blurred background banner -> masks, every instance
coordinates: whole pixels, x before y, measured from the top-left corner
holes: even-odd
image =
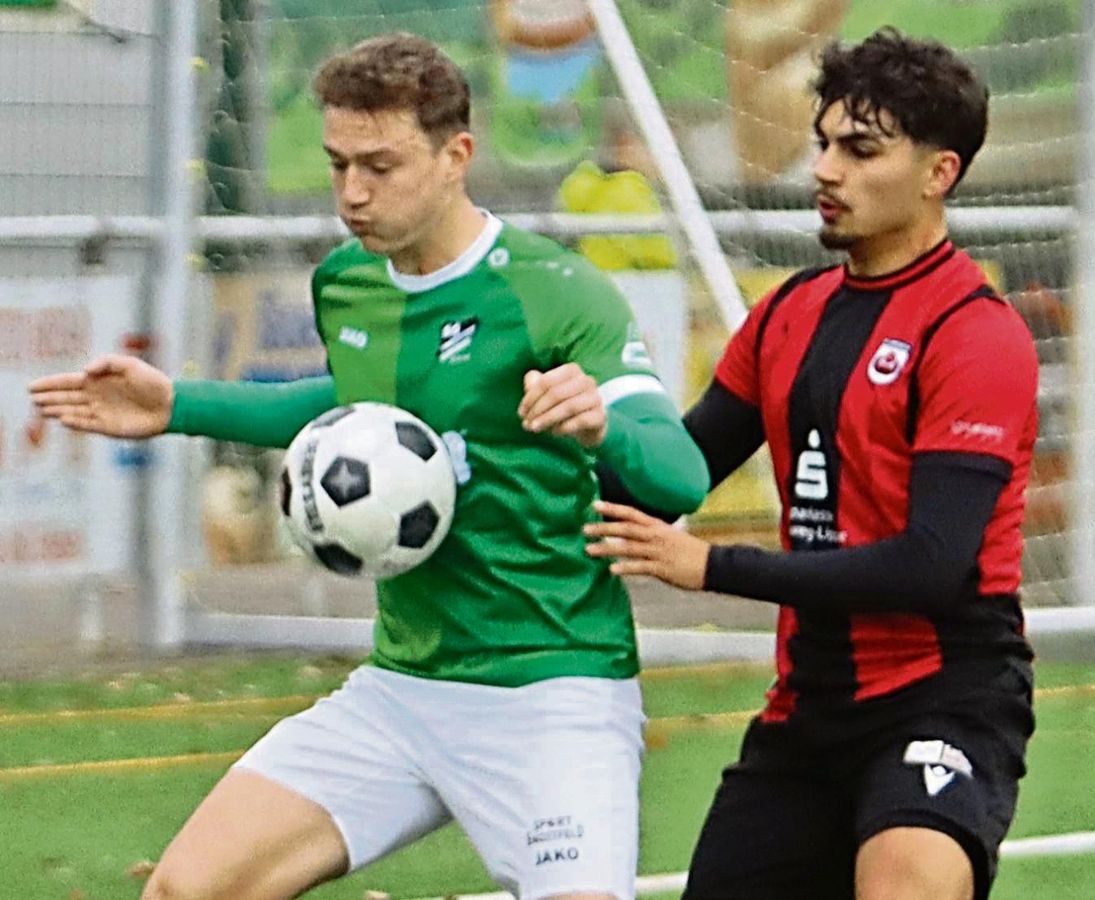
[[[135,287],[128,278],[106,277],[43,279],[0,279],[0,578],[19,576],[52,577],[121,572],[132,565],[134,539],[132,462],[125,444],[71,432],[54,423],[43,423],[33,415],[25,394],[27,381],[52,371],[78,369],[96,354],[122,350],[134,331]]]
[[[219,379],[279,382],[326,374],[326,356],[316,329],[310,291],[311,269],[301,268],[274,273],[223,272],[212,277],[212,302],[213,306],[211,376]],[[215,443],[210,450],[209,467],[201,483],[201,514],[203,549],[213,567],[260,563],[284,558],[290,545],[278,535],[277,479],[281,454],[239,444]]]
[[[326,374],[326,356],[316,329],[310,290],[311,268],[275,273],[225,273],[213,277],[213,354],[211,362],[211,377],[230,380],[281,381]]]
[[[942,40],[967,56],[993,92],[988,141],[951,204],[950,228],[1030,325],[1041,360],[1041,426],[1028,501],[1024,596],[1028,606],[1066,611],[1095,604],[1095,456],[1084,452],[1095,432],[1095,318],[1091,314],[1095,229],[1091,71],[1095,40],[1079,0],[497,0],[76,0],[54,4],[0,3],[0,308],[26,312],[47,305],[41,282],[77,285],[91,317],[112,315],[98,286],[113,278],[130,299],[119,330],[148,336],[140,351],[177,374],[276,381],[322,371],[323,360],[310,317],[310,269],[347,234],[334,216],[311,79],[321,59],[375,33],[408,29],[439,42],[469,76],[477,150],[468,185],[475,200],[513,223],[554,236],[610,273],[628,296],[672,395],[684,409],[704,389],[728,337],[749,306],[794,269],[839,261],[817,243],[811,172],[813,59],[827,41],[861,39],[883,24]],[[124,444],[104,470],[122,484],[103,505],[131,534],[100,513],[77,529],[81,540],[48,552],[82,554],[83,563],[35,564],[42,578],[91,565],[112,569],[137,606],[138,642],[159,650],[204,641],[253,639],[260,625],[237,618],[213,628],[209,615],[254,612],[231,578],[260,579],[267,612],[351,612],[361,588],[326,579],[285,555],[271,495],[279,454],[211,442],[164,439],[149,448]],[[12,468],[17,454],[30,454],[21,385],[31,371],[4,369],[4,497],[48,491],[54,478],[100,482],[93,441],[85,452],[50,432],[33,465]],[[775,495],[764,450],[714,493],[688,526],[711,537],[775,543]],[[22,516],[5,510],[4,529],[23,528]],[[271,624],[289,642],[300,629]],[[90,548],[106,532],[104,554]]]

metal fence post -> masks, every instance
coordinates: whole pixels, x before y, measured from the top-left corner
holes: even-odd
[[[202,167],[196,151],[198,131],[198,99],[195,75],[198,62],[198,0],[160,0],[164,50],[160,82],[163,90],[162,139],[152,152],[158,153],[159,198],[153,211],[164,222],[156,252],[156,274],[151,293],[152,307],[147,318],[152,340],[152,351],[156,364],[174,378],[181,372],[184,361],[188,299],[193,287],[196,181]],[[182,438],[157,440],[143,491],[138,561],[145,613],[140,640],[147,646],[162,652],[178,648],[185,639],[183,567],[186,543],[184,524],[187,494],[186,463]]]
[[[1077,155],[1076,188],[1077,227],[1074,234],[1075,288],[1072,299],[1074,328],[1071,354],[1074,370],[1074,426],[1071,444],[1071,466],[1075,484],[1070,515],[1072,529],[1071,566],[1074,602],[1095,606],[1095,0],[1085,0],[1083,5],[1082,66],[1076,92],[1080,149]]]

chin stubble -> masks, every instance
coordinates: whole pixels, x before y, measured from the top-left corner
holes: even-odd
[[[855,243],[857,239],[854,235],[837,233],[826,229],[821,229],[818,234],[819,241],[825,249],[836,250],[844,250],[848,249]]]

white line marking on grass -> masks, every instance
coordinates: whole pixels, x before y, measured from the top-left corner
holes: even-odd
[[[1034,837],[1005,841],[1001,847],[1001,856],[1015,858],[1082,854],[1095,852],[1095,831],[1086,831],[1047,836]]]
[[[1072,833],[1019,839],[1004,842],[1001,848],[1001,856],[1012,858],[1079,854],[1095,852],[1095,832],[1076,832]],[[688,872],[678,872],[641,876],[636,879],[636,894],[640,896],[684,890]],[[450,895],[434,898],[422,898],[422,900],[512,900],[512,895],[506,892],[497,892],[469,895]]]

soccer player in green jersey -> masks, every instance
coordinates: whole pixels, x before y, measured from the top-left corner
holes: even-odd
[[[328,354],[330,376],[277,385],[174,380],[138,359],[107,355],[82,371],[39,378],[29,389],[41,413],[74,429],[130,438],[175,432],[284,448],[304,423],[336,405],[365,400],[393,403],[463,440],[470,477],[459,489],[453,528],[436,554],[414,570],[379,585],[374,665],[358,668],[339,691],[272,729],[221,779],[167,849],[145,889],[144,898],[288,898],[384,855],[456,818],[498,882],[523,898],[629,898],[634,893],[642,716],[633,625],[625,588],[603,562],[588,557],[582,532],[599,492],[593,464],[604,460],[644,502],[685,513],[697,507],[709,487],[706,466],[654,373],[626,303],[603,274],[554,242],[510,227],[469,201],[464,178],[473,153],[467,83],[457,67],[427,40],[401,34],[375,37],[328,61],[315,78],[339,215],[355,237],[329,255],[312,278],[316,323]]]

